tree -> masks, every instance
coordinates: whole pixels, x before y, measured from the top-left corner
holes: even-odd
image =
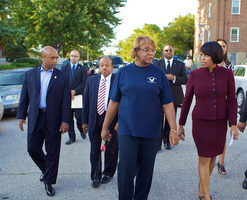
[[[134,59],[131,59],[130,55],[130,51],[133,43],[135,39],[139,36],[143,35],[144,36],[150,36],[154,41],[156,45],[156,52],[155,57],[160,57],[160,54],[163,48],[163,41],[162,31],[157,25],[153,24],[144,24],[143,28],[141,29],[135,29],[133,34],[125,39],[120,41],[118,45],[118,48],[117,55],[121,56],[123,60],[128,61],[134,61]]]
[[[189,13],[190,14],[188,14],[184,16],[180,16],[174,19],[174,21],[169,23],[168,27],[164,27],[163,31],[164,33],[164,43],[172,45],[176,54],[179,55],[183,55],[184,51],[194,49],[194,20],[195,16],[194,15]]]
[[[99,49],[111,39],[114,37],[113,29],[120,23],[120,20],[114,15],[118,13],[117,9],[123,5],[124,0],[73,0],[75,1],[67,0],[21,0],[14,10],[16,20],[24,27],[26,27],[27,31],[26,45],[30,48],[32,47],[36,48],[48,45],[52,46],[57,49],[59,54],[62,53],[63,58],[64,56],[73,49],[79,49],[80,46],[90,46],[90,49]]]
[[[26,36],[26,32],[24,27],[19,27],[18,25],[12,17],[12,9],[11,9],[15,3],[9,0],[0,0],[0,40],[2,44],[5,48],[7,52],[6,60],[10,62],[12,62],[17,59],[25,57],[28,57],[27,53],[27,49],[25,45],[24,44],[24,40]]]
[[[164,27],[162,31],[157,25],[153,24],[144,24],[143,29],[135,29],[133,34],[123,40],[119,41],[117,48],[118,48],[117,54],[122,57],[126,61],[133,61],[135,60],[130,58],[130,52],[132,44],[136,37],[141,36],[139,35],[149,36],[153,39],[156,45],[156,52],[155,57],[160,58],[163,48],[165,44],[171,44],[174,48],[175,54],[180,55],[184,55],[184,51],[193,49],[194,45],[194,15],[190,14],[185,15],[187,16],[180,16],[174,19],[174,21],[169,23],[168,27]]]

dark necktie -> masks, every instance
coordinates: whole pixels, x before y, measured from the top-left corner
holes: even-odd
[[[170,61],[167,61],[168,65],[167,63],[167,70],[170,71]]]
[[[76,71],[75,65],[73,65],[72,70],[72,79],[74,79],[75,69]]]

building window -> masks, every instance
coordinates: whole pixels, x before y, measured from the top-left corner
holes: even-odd
[[[236,28],[232,27],[230,31],[230,42],[239,42],[239,28]]]
[[[208,18],[211,18],[211,14],[212,4],[209,4],[209,9]]]
[[[237,53],[231,53],[230,56],[230,60],[233,66],[237,64]]]
[[[232,0],[232,8],[231,13],[234,14],[240,14],[240,0]]]
[[[212,31],[208,30],[208,42],[211,41],[211,32]]]
[[[201,11],[201,22],[203,22],[204,10],[203,8]]]

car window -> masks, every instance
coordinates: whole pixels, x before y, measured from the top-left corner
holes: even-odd
[[[240,67],[235,71],[234,76],[245,76],[245,69],[247,68],[242,67]]]
[[[22,85],[23,81],[24,72],[14,72],[10,73],[0,73],[0,85]]]
[[[115,64],[123,64],[123,62],[121,58],[122,57],[110,57],[112,60],[114,65]]]

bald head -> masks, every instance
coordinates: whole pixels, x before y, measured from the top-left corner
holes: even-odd
[[[58,54],[56,50],[56,49],[50,46],[45,46],[47,47],[44,47],[42,51],[43,67],[45,71],[49,71],[50,69],[54,69],[57,63],[58,55]]]
[[[45,46],[42,51],[42,56],[45,55],[49,54],[53,52],[53,53],[57,53],[56,49],[50,46]]]
[[[107,56],[102,56],[104,57],[100,58],[99,62],[99,66],[100,72],[105,78],[110,75],[112,71],[114,66],[113,65],[112,59]]]
[[[75,65],[76,64],[77,64],[80,58],[80,56],[79,51],[75,50],[71,51],[70,55],[70,59],[71,63]]]

